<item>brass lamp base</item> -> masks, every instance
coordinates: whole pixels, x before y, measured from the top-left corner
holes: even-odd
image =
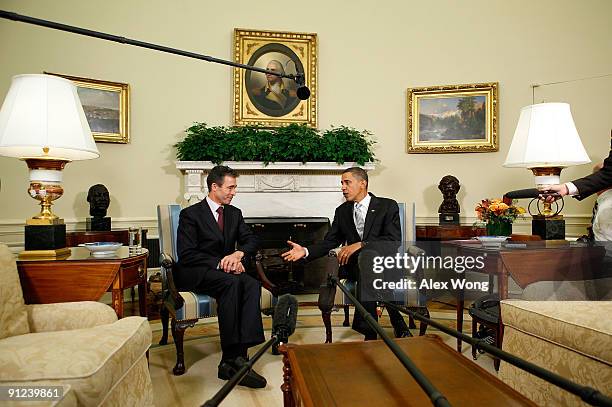
[[[61,172],[69,160],[49,158],[37,158],[35,159],[25,159],[30,171],[30,184],[28,190],[29,195],[40,202],[41,210],[39,214],[25,221],[27,225],[56,225],[65,223],[59,217],[52,213],[51,208],[52,202],[62,196],[64,191],[61,185]]]

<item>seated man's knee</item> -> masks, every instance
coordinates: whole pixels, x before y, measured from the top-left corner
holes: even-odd
[[[238,275],[240,283],[242,284],[245,289],[260,289],[260,282],[246,273],[242,273]]]

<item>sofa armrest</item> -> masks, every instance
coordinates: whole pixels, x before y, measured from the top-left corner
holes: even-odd
[[[44,304],[38,304],[26,305],[28,316],[28,320],[30,327],[30,332],[46,332],[79,329],[92,327],[105,324],[109,324],[117,321],[117,316],[113,308],[105,304],[92,301],[83,301],[81,302],[75,302]]]

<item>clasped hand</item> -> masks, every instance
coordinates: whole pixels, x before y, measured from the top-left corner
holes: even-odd
[[[233,253],[222,258],[219,264],[219,268],[223,270],[224,272],[234,274],[239,274],[245,271],[244,267],[241,261],[244,255],[244,253],[240,251],[237,251]]]

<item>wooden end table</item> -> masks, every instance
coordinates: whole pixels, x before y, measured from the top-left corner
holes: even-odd
[[[123,246],[118,249],[113,257],[93,257],[85,247],[72,247],[70,257],[61,260],[55,259],[18,259],[17,265],[25,302],[31,304],[82,301],[98,301],[106,291],[112,291],[112,306],[120,319],[124,316],[124,301],[123,290],[129,288],[138,286],[139,306],[139,312],[141,316],[147,316],[146,298],[147,270],[147,262],[148,252],[145,248],[135,252],[131,252],[128,247]]]

